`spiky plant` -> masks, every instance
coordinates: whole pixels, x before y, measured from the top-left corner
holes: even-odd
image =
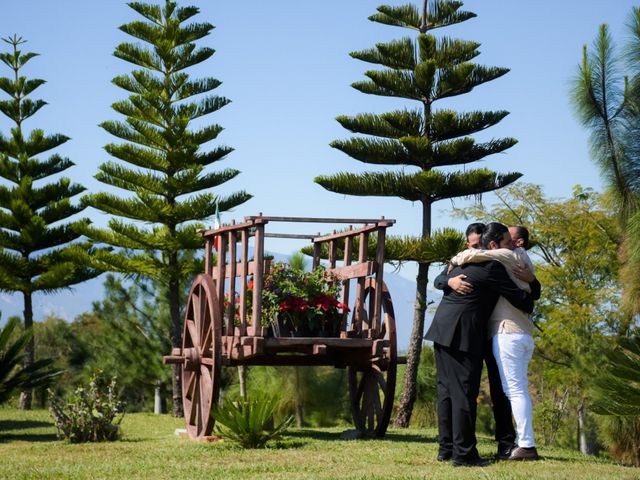
[[[49,386],[63,371],[52,369],[53,359],[40,359],[26,366],[23,361],[26,354],[25,350],[33,336],[33,329],[27,329],[16,337],[15,331],[19,324],[19,318],[12,316],[0,331],[0,405],[8,401],[12,394],[20,390],[31,390],[35,388]]]
[[[412,35],[386,43],[378,43],[374,48],[351,53],[352,57],[383,68],[366,72],[367,80],[356,82],[351,86],[363,93],[403,99],[416,103],[417,108],[396,110],[388,113],[337,117],[338,122],[349,131],[361,135],[344,140],[337,140],[330,144],[360,162],[385,168],[374,172],[346,173],[318,177],[314,180],[329,191],[351,195],[396,197],[422,204],[420,234],[415,238],[389,239],[386,259],[393,261],[416,261],[418,265],[416,300],[402,395],[395,422],[400,427],[408,426],[416,397],[417,373],[422,343],[427,296],[428,270],[430,263],[444,260],[452,253],[449,247],[461,247],[461,235],[450,231],[432,232],[432,205],[439,200],[479,195],[508,185],[520,177],[520,173],[499,174],[485,168],[440,171],[440,167],[470,165],[490,155],[505,151],[517,142],[512,138],[501,138],[479,143],[471,136],[496,124],[509,113],[503,110],[487,112],[478,111],[457,112],[447,108],[435,108],[445,99],[468,93],[477,86],[507,74],[508,68],[478,66],[473,60],[479,53],[479,43],[432,35],[434,30],[471,19],[475,14],[461,10],[462,2],[446,0],[423,0],[420,5],[380,6],[377,13],[369,17],[371,21],[407,29]]]
[[[275,426],[273,416],[277,409],[279,401],[277,397],[267,397],[256,399],[243,399],[236,401],[226,400],[221,406],[213,405],[213,415],[216,420],[216,429],[224,437],[239,444],[244,448],[263,448],[267,442],[280,438],[282,434],[293,422],[293,417],[287,417]]]

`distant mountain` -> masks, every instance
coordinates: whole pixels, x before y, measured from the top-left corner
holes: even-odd
[[[92,309],[92,303],[103,299],[103,289],[104,275],[67,290],[61,291],[55,294],[47,295],[40,293],[34,294],[33,298],[34,320],[39,321],[50,315],[55,315],[70,322],[77,316]],[[415,297],[415,282],[390,271],[384,271],[384,280],[387,285],[393,301],[399,350],[407,350],[409,338],[411,332]],[[21,294],[0,293],[0,310],[2,314],[2,322],[6,321],[10,316],[23,316],[23,302]],[[442,294],[438,291],[428,290],[429,301],[435,300],[436,304],[431,305],[428,310],[425,325],[425,332],[430,324],[434,309]],[[272,253],[276,261],[286,261],[287,255]]]
[[[62,290],[54,294],[46,295],[37,291],[33,296],[34,321],[39,321],[48,316],[54,315],[66,320],[71,321],[78,315],[92,309],[92,302],[101,300],[103,296],[103,284],[105,275],[93,279],[66,290]],[[11,316],[23,316],[23,298],[21,294],[0,293],[0,310],[3,322]]]

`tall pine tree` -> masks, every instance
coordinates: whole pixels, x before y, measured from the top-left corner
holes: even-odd
[[[0,135],[0,176],[4,181],[0,189],[0,291],[21,292],[24,299],[24,325],[27,330],[33,327],[32,297],[35,292],[51,293],[96,276],[99,272],[83,265],[76,250],[87,246],[79,241],[78,228],[89,224],[88,219],[68,220],[82,210],[85,206],[72,204],[71,199],[85,189],[65,177],[49,179],[75,165],[67,158],[55,154],[40,160],[39,156],[65,143],[69,138],[61,134],[47,135],[40,129],[25,130],[24,123],[47,103],[42,100],[32,100],[27,97],[46,81],[39,79],[27,79],[20,71],[37,53],[22,53],[18,47],[26,42],[15,34],[14,37],[1,39],[12,47],[10,52],[0,54],[0,60],[13,71],[13,77],[0,77],[0,87],[11,99],[0,100],[0,111],[15,124],[8,136]],[[34,364],[34,340],[32,335],[25,349],[24,367],[28,369]],[[21,395],[20,408],[31,409],[32,390],[26,389]]]
[[[572,99],[578,119],[590,134],[591,156],[599,168],[608,195],[617,213],[623,234],[620,252],[621,268],[620,275],[623,281],[623,307],[631,324],[634,316],[640,314],[640,278],[637,273],[640,266],[640,8],[634,7],[630,15],[629,30],[630,35],[626,47],[617,53],[606,24],[601,25],[592,48],[583,47],[582,61],[575,79]]]
[[[202,248],[202,240],[197,231],[203,226],[197,222],[214,215],[217,203],[221,211],[230,209],[252,198],[244,190],[224,197],[208,191],[234,178],[240,172],[234,169],[206,172],[206,167],[223,159],[232,149],[224,145],[205,151],[203,145],[217,138],[222,128],[215,124],[189,129],[192,123],[230,103],[226,98],[209,94],[221,84],[213,78],[191,79],[185,70],[210,58],[215,52],[210,47],[196,48],[195,42],[208,35],[214,27],[208,23],[184,23],[200,12],[197,7],[178,7],[176,2],[166,0],[164,6],[135,2],[127,4],[145,19],[121,25],[120,30],[140,41],[135,43],[123,43],[116,47],[114,55],[138,67],[129,74],[115,77],[113,83],[129,93],[128,99],[112,104],[113,109],[126,117],[126,121],[108,121],[101,124],[104,129],[125,143],[106,145],[105,150],[119,161],[102,163],[96,178],[105,184],[130,192],[129,196],[113,193],[98,193],[90,196],[89,203],[94,207],[113,216],[107,229],[88,229],[87,234],[97,241],[116,247],[114,251],[101,253],[93,258],[103,268],[133,276],[140,275],[151,278],[163,284],[171,319],[171,345],[176,347],[181,345],[182,331],[181,307],[185,302],[179,282],[200,270],[199,263],[182,257],[184,253]],[[180,368],[174,365],[172,382],[174,415],[182,416]]]
[[[435,108],[436,102],[467,93],[479,85],[497,78],[508,72],[506,68],[480,66],[472,61],[479,53],[479,43],[432,35],[433,30],[463,22],[476,16],[472,13],[460,10],[463,2],[446,0],[422,0],[421,7],[411,4],[399,6],[380,6],[377,13],[369,17],[371,21],[407,29],[415,34],[387,43],[378,43],[375,48],[351,53],[352,57],[384,68],[365,72],[368,80],[353,83],[353,87],[363,93],[405,99],[416,103],[418,108],[398,110],[382,114],[361,114],[354,117],[342,116],[337,118],[341,125],[353,133],[365,135],[334,141],[331,145],[359,161],[378,166],[401,166],[401,170],[389,168],[378,172],[348,173],[317,177],[315,181],[328,190],[342,194],[366,196],[393,196],[422,204],[420,236],[410,240],[390,239],[387,260],[413,260],[418,262],[416,301],[402,394],[395,421],[397,427],[408,427],[416,396],[417,370],[420,360],[427,296],[428,270],[430,263],[441,259],[438,246],[452,244],[450,231],[432,232],[432,203],[443,199],[472,196],[503,187],[521,177],[519,173],[498,174],[485,168],[442,172],[436,168],[472,164],[492,154],[505,151],[517,142],[512,138],[493,139],[487,142],[477,142],[471,135],[497,124],[509,112],[458,112],[445,108]]]

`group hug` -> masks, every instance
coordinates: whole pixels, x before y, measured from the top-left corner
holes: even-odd
[[[495,439],[498,443],[496,460],[535,460],[539,458],[534,441],[532,417],[532,404],[528,390],[528,367],[533,351],[533,302],[539,298],[541,286],[534,274],[532,263],[526,251],[529,245],[529,234],[526,228],[519,226],[508,227],[500,223],[493,222],[488,224],[476,223],[469,225],[466,232],[468,248],[452,258],[450,264],[434,281],[436,288],[443,290],[443,296],[425,338],[433,342],[437,373],[437,397],[439,442],[438,461],[452,461],[454,466],[486,466],[492,461],[479,456],[475,432],[477,405],[483,362],[487,367],[495,424]]]

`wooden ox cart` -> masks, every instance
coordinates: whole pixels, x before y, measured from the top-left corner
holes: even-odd
[[[244,222],[202,232],[205,242],[205,271],[196,278],[191,288],[187,303],[182,347],[173,349],[172,355],[164,357],[164,363],[182,365],[182,396],[188,433],[193,439],[211,434],[215,419],[211,412],[211,404],[218,401],[222,367],[245,365],[331,366],[348,369],[350,402],[355,427],[366,436],[381,437],[386,431],[390,419],[396,382],[397,354],[395,319],[391,297],[383,281],[384,250],[386,229],[394,224],[395,220],[273,217],[259,215],[245,218]],[[264,278],[273,264],[265,259],[264,242],[266,237],[307,239],[312,241],[314,268],[320,264],[321,255],[328,256],[327,271],[335,281],[341,282],[341,300],[351,308],[344,308],[338,337],[277,337],[263,324],[261,303]],[[347,230],[325,235],[266,233],[265,226],[274,222],[350,224]],[[366,258],[370,235],[375,235],[377,242],[373,261]],[[229,302],[224,306],[225,296],[234,298],[238,291],[239,303]],[[339,250],[344,253],[341,259],[337,258]],[[217,262],[212,262],[215,250]]]

